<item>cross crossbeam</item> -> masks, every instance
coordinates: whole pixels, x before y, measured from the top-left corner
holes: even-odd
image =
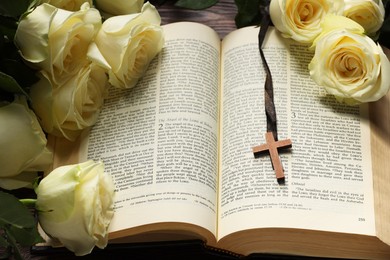
[[[258,146],[253,147],[252,150],[255,156],[259,154],[267,152],[270,156],[272,165],[276,175],[277,180],[279,184],[284,184],[285,181],[284,170],[279,156],[278,149],[283,149],[290,148],[292,147],[292,143],[290,139],[280,140],[281,141],[275,140],[274,136],[272,132],[267,132],[265,135],[266,143]]]

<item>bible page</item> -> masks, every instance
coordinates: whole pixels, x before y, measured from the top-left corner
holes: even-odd
[[[264,102],[264,91],[265,71],[260,59],[258,47],[258,28],[251,27],[238,30],[227,36],[222,43],[221,137],[220,148],[220,178],[218,234],[219,239],[231,233],[247,229],[271,227],[294,228],[375,235],[369,125],[367,105],[357,106],[349,106],[338,103],[333,96],[328,95],[310,79],[308,65],[313,55],[306,46],[282,38],[276,30],[271,27],[265,40],[264,52],[272,73],[274,85],[274,99],[276,108],[279,140],[291,138],[293,148],[280,154],[286,177],[285,185],[278,185],[268,154],[255,158],[251,148],[265,143],[266,121]]]
[[[164,25],[165,45],[161,53],[151,63],[145,75],[133,89],[127,90],[111,89],[109,97],[106,101],[97,124],[91,129],[87,143],[88,158],[103,161],[107,172],[112,175],[116,186],[115,203],[115,214],[110,226],[111,233],[152,223],[171,222],[191,223],[202,227],[212,234],[216,234],[216,214],[217,156],[219,63],[220,41],[219,36],[208,27],[186,23]]]

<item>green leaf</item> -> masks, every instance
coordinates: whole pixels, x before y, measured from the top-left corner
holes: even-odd
[[[175,3],[175,7],[176,6],[184,8],[196,10],[200,10],[208,8],[216,4],[220,0],[179,0]]]
[[[23,89],[16,81],[14,78],[0,71],[0,90],[2,90],[9,93],[20,94],[24,95],[28,97],[28,95]]]
[[[17,228],[14,226],[9,229],[10,234],[12,234],[15,239],[20,245],[25,246],[30,246],[39,243],[44,242],[44,240],[40,235],[35,225],[33,228]]]
[[[235,18],[235,22],[238,29],[239,28],[251,25],[256,25],[260,24],[261,18],[260,8],[263,3],[263,2],[267,2],[263,4],[268,4],[268,1],[260,0],[235,0],[236,5],[238,10]]]
[[[2,209],[0,212],[0,227],[8,224],[15,227],[20,228],[33,228],[36,224],[31,212],[14,196],[8,193],[0,191],[0,208]]]
[[[0,15],[17,18],[21,15],[27,10],[30,5],[31,0],[1,0],[0,3]]]

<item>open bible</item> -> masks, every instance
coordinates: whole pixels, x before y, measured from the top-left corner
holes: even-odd
[[[96,125],[80,137],[79,143],[71,143],[57,138],[52,140],[55,153],[55,166],[92,159],[103,161],[107,173],[112,175],[116,186],[115,214],[110,226],[110,243],[173,240],[200,238],[208,245],[242,255],[254,253],[275,253],[330,257],[390,259],[390,164],[390,95],[371,105],[351,106],[340,104],[311,81],[307,66],[313,55],[305,46],[281,37],[277,31],[270,27],[265,41],[264,52],[273,75],[275,100],[280,138],[291,138],[293,145],[290,152],[280,154],[285,174],[285,185],[278,185],[268,156],[254,157],[252,147],[265,142],[266,120],[264,109],[264,87],[265,74],[258,51],[257,38],[259,28],[249,27],[233,31],[221,41],[216,32],[201,24],[182,22],[164,26],[166,44],[159,56],[154,59],[145,75],[133,89],[127,90],[112,89]]]

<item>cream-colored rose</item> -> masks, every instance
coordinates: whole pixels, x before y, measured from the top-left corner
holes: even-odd
[[[109,14],[112,15],[123,15],[128,14],[139,13],[144,3],[144,0],[96,0],[96,5],[99,10]]]
[[[343,11],[343,0],[271,0],[270,5],[270,13],[271,19],[275,27],[281,32],[283,37],[287,38],[291,38],[296,41],[307,44],[312,43],[317,36],[321,33],[321,23],[326,14],[331,13],[337,13]]]
[[[58,136],[64,137],[72,141],[78,137],[82,130],[95,124],[103,104],[104,99],[108,93],[108,84],[105,69],[93,63],[80,69],[77,74],[60,86],[56,85],[47,73],[43,71],[39,74],[40,80],[31,87],[30,93],[32,101],[32,107],[40,119],[43,129],[48,133]]]
[[[7,189],[13,189],[32,185],[32,179],[37,176],[33,172],[45,170],[49,167],[52,162],[52,154],[46,147],[47,141],[45,136],[34,113],[29,109],[25,98],[16,96],[12,103],[0,106],[0,170],[0,187]]]
[[[338,15],[331,14],[327,14],[323,21],[321,25],[321,32],[318,36],[313,42],[312,46],[309,48],[313,49],[316,45],[318,40],[324,37],[328,33],[338,29],[343,29],[347,30],[352,33],[359,34],[361,35],[365,33],[365,31],[363,27],[354,21],[346,17]]]
[[[72,251],[77,255],[85,255],[90,253],[95,245],[100,248],[104,248],[107,244],[108,238],[108,234],[107,230],[114,213],[113,208],[114,185],[111,176],[104,172],[104,166],[102,162],[95,162],[91,160],[86,162],[78,164],[59,167],[55,169],[47,176],[42,180],[36,190],[37,196],[36,207],[38,210],[39,223],[44,231],[51,236],[56,238],[67,248]]]
[[[164,42],[163,31],[160,25],[161,20],[158,12],[152,4],[146,3],[142,8],[141,13],[112,17],[106,20],[98,33],[95,41],[97,46],[111,68],[109,71],[109,82],[114,86],[120,88],[131,88],[136,84],[139,78],[143,76],[151,60],[161,51]]]
[[[316,44],[314,57],[309,65],[310,74],[313,80],[319,85],[325,88],[327,92],[335,96],[337,100],[352,105],[367,102],[375,101],[386,95],[390,87],[390,63],[380,46],[376,44],[370,37],[364,35],[360,25],[345,17],[340,17],[336,19],[332,15],[325,19],[323,24],[324,32],[318,39]],[[340,23],[344,24],[348,29],[340,28]],[[360,29],[361,33],[357,33]],[[352,27],[355,23],[355,28]]]
[[[384,19],[385,11],[384,6],[381,0],[345,0],[345,5],[343,15],[355,21],[361,25],[365,30],[367,35],[374,36],[381,27],[383,23]]]
[[[92,0],[40,0],[40,2],[41,4],[46,3],[55,6],[55,7],[70,11],[78,11],[85,2],[89,3],[90,6],[92,6]]]
[[[40,5],[19,22],[15,37],[15,43],[19,48],[24,59],[33,64],[38,68],[46,71],[52,74],[53,79],[56,84],[62,84],[70,77],[79,72],[80,68],[84,67],[88,63],[87,56],[87,52],[89,47],[101,25],[101,17],[99,11],[93,8],[89,8],[89,3],[82,4],[81,11],[72,12],[56,8],[48,4],[44,4]]]

